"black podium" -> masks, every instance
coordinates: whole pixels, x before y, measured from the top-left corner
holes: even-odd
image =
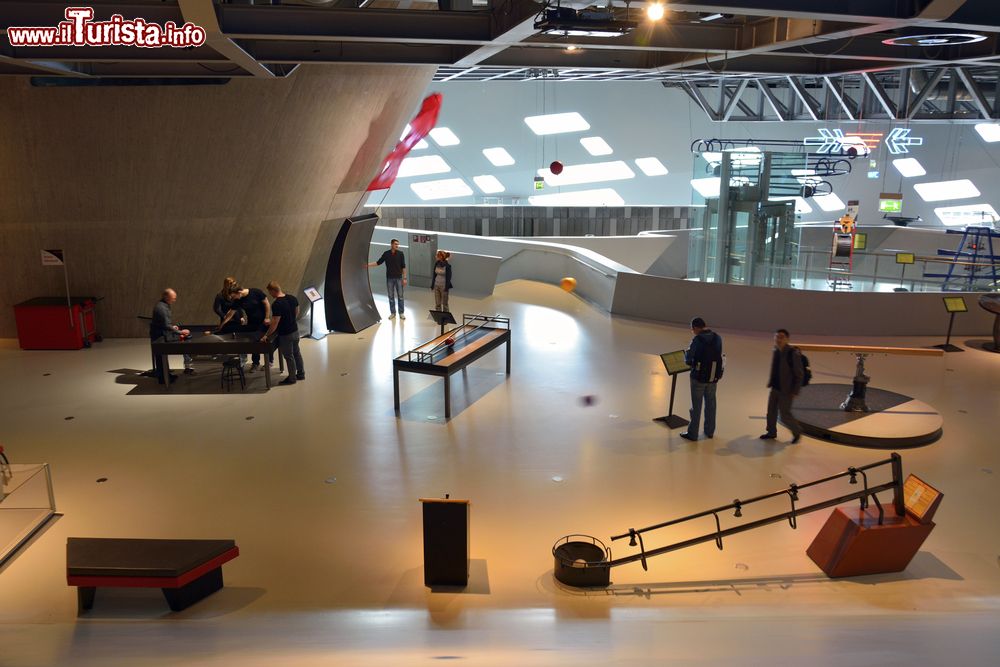
[[[671,377],[671,384],[668,414],[664,416],[658,417],[653,420],[664,424],[671,429],[679,428],[689,424],[689,420],[683,418],[673,413],[674,399],[678,374],[691,371],[685,360],[684,350],[680,350],[659,355],[669,376]]]
[[[445,327],[449,324],[458,324],[451,312],[447,311],[440,311],[431,309],[429,312],[434,322],[440,326],[440,332],[442,336],[445,332]]]
[[[424,582],[426,587],[445,586],[467,587],[469,578],[469,500],[420,498],[423,507],[424,573]]]

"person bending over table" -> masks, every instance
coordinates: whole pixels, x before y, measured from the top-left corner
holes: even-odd
[[[236,314],[238,310],[242,310],[246,318],[246,324],[239,329],[246,332],[254,332],[263,333],[270,323],[271,315],[271,306],[264,292],[256,288],[243,288],[231,292],[233,304],[220,326],[219,331],[223,330]],[[260,353],[252,353],[250,372],[260,369]],[[273,362],[273,350],[267,353],[267,362],[270,366]]]
[[[176,341],[182,336],[190,336],[190,331],[172,323],[172,305],[177,299],[176,291],[167,287],[163,292],[160,300],[154,307],[150,327],[150,338],[152,342],[162,337],[166,341]],[[168,379],[164,377],[164,370],[160,355],[153,355],[154,361],[154,373],[160,384],[164,384]],[[184,355],[185,361],[185,370],[189,369],[190,359],[189,355]],[[177,375],[169,374],[169,381],[177,380]]]
[[[274,300],[272,308],[272,315],[268,329],[261,340],[266,342],[276,336],[280,352],[285,361],[288,376],[278,384],[285,385],[290,385],[305,379],[303,362],[299,347],[300,343],[297,321],[300,312],[298,300],[294,296],[285,294],[278,283],[271,281],[267,286],[268,293]]]

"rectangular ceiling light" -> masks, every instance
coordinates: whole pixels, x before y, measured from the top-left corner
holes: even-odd
[[[1000,220],[1000,216],[989,203],[936,208],[934,212],[944,225],[953,226],[980,225]]]
[[[591,163],[565,166],[563,170],[559,175],[553,175],[549,169],[539,169],[537,174],[544,178],[546,183],[551,186],[561,186],[629,179],[634,178],[635,174],[624,161],[613,161],[611,162]]]
[[[666,175],[669,173],[667,169],[657,157],[646,157],[644,158],[639,158],[634,160],[636,164],[643,172],[647,176],[657,176]]]
[[[439,155],[425,155],[427,156],[408,157],[403,160],[398,171],[398,177],[401,178],[451,172],[450,166]]]
[[[430,130],[430,136],[437,144],[443,147],[448,146],[458,145],[460,142],[457,136],[447,127],[439,127]]]
[[[415,144],[412,150],[426,149],[429,145],[424,139],[420,139],[417,144]],[[411,125],[407,124],[403,132],[400,136],[399,141],[403,140],[411,130]]]
[[[473,194],[472,189],[460,178],[438,180],[411,183],[409,188],[423,201],[468,196]]]
[[[477,186],[483,193],[488,194],[500,193],[506,191],[503,185],[494,175],[482,175],[478,176],[474,176],[473,180]]]
[[[619,206],[624,205],[624,200],[614,189],[608,188],[542,195],[529,196],[529,203],[534,206]]]
[[[484,155],[493,165],[498,167],[514,165],[515,161],[507,150],[501,147],[485,148],[482,151]]]
[[[992,143],[1000,141],[1000,124],[996,123],[981,123],[975,125],[975,129],[986,143]]]
[[[596,136],[594,137],[585,137],[580,139],[580,143],[591,155],[596,156],[610,155],[614,152],[608,143],[601,137]]]
[[[692,187],[704,198],[714,198],[720,196],[721,183],[721,179],[717,177],[709,177],[705,178],[692,179],[690,182]]]
[[[576,112],[562,113],[525,117],[524,121],[536,135],[548,135],[553,134],[584,131],[590,129],[590,126],[580,114]]]
[[[967,198],[979,196],[980,192],[970,180],[966,179],[949,181],[921,183],[915,184],[914,188],[924,201],[929,202]]]
[[[815,203],[825,212],[831,212],[840,211],[845,208],[845,203],[834,193],[815,196],[811,199]]]
[[[905,177],[914,177],[923,176],[927,173],[918,160],[914,158],[900,158],[892,161],[893,166]]]

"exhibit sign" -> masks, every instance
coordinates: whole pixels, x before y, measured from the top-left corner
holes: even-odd
[[[902,193],[881,193],[879,197],[879,212],[886,213],[900,213],[902,210]]]
[[[913,474],[909,474],[905,481],[903,492],[904,502],[906,510],[921,522],[926,523],[932,519],[942,500],[943,494]]]
[[[856,221],[859,215],[860,211],[860,200],[849,200],[847,204],[846,211],[845,215],[848,216]]]
[[[316,287],[306,287],[303,291],[306,296],[311,303],[315,303],[323,298],[321,294]]]
[[[908,264],[915,264],[915,253],[896,253],[895,258],[896,263],[905,265]]]
[[[947,313],[963,313],[968,311],[964,297],[943,297],[943,300]]]
[[[684,350],[679,350],[659,355],[666,370],[669,375],[674,375],[685,372],[690,371],[690,366],[686,363]]]
[[[854,244],[853,246],[854,250],[865,250],[867,246],[867,233],[860,232],[856,232],[854,236]]]
[[[61,249],[43,249],[41,252],[41,262],[43,266],[64,266],[64,251]]]

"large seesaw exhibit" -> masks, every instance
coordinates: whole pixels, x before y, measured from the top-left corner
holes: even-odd
[[[612,536],[611,542],[628,538],[630,547],[638,547],[639,551],[619,558],[612,558],[611,549],[595,537],[575,534],[562,537],[552,548],[555,579],[566,585],[576,587],[608,587],[611,568],[637,562],[647,571],[650,558],[711,542],[722,551],[724,538],[785,521],[794,529],[800,516],[857,500],[860,506],[853,510],[836,507],[807,550],[807,554],[830,578],[896,572],[905,569],[935,525],[931,520],[943,497],[941,493],[912,474],[903,480],[901,457],[894,452],[889,458],[802,484],[792,484],[781,490],[727,504],[687,516]],[[696,521],[706,523],[713,528],[701,535],[650,549],[644,543],[650,533]],[[750,506],[769,501],[778,502],[787,502],[787,510],[728,527],[723,527],[723,515],[730,513],[739,520]],[[850,485],[862,484],[859,490],[830,498],[829,492],[808,491],[846,479]],[[889,469],[889,480],[872,485],[868,475],[877,472],[884,474]],[[883,492],[892,492],[892,502],[887,511],[878,497]],[[814,497],[810,504],[799,505],[802,492]]]
[[[936,348],[893,347],[850,345],[798,344],[798,348],[803,352],[816,353],[844,353],[856,356],[855,374],[851,385],[827,383],[813,384],[804,387],[794,403],[793,412],[807,435],[841,444],[871,448],[890,449],[920,446],[936,441],[942,436],[943,418],[933,407],[909,396],[869,386],[871,378],[866,372],[866,360],[873,355],[898,355],[922,358],[944,356],[944,350]]]

